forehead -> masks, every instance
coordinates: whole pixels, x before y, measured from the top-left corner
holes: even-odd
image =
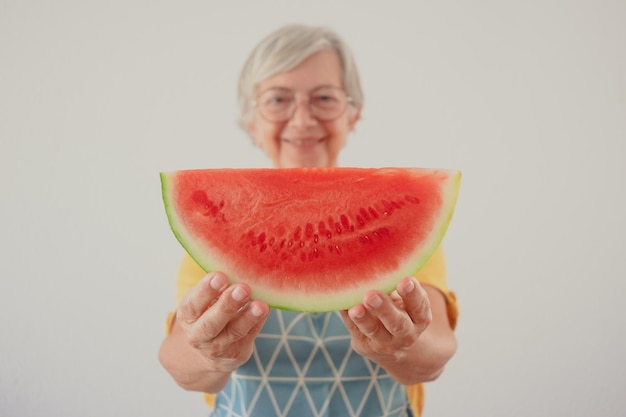
[[[320,86],[328,86],[343,87],[341,62],[337,54],[331,50],[323,50],[312,54],[295,67],[287,71],[275,75],[261,82],[258,87],[258,91],[263,91],[272,88],[283,88],[293,90],[298,90],[309,91]]]

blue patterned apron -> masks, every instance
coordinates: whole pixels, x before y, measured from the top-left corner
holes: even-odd
[[[350,346],[350,336],[339,313],[306,314],[273,309],[255,344],[255,349],[249,361],[233,373],[227,385],[216,397],[215,407],[210,417],[271,417],[275,416],[294,417],[349,417],[412,416],[405,388],[393,380],[381,367],[357,354]]]

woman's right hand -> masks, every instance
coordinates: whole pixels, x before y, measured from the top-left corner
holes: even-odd
[[[188,389],[209,392],[220,389],[232,372],[246,362],[252,355],[254,341],[264,324],[269,314],[269,306],[261,301],[250,301],[251,289],[247,284],[240,283],[229,285],[227,278],[222,272],[212,272],[207,275],[183,297],[178,307],[171,334],[166,339],[160,353],[162,363],[180,385]]]

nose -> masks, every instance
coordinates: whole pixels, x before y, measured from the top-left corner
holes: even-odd
[[[308,126],[318,123],[317,119],[311,110],[311,107],[308,99],[301,99],[295,101],[293,113],[289,120],[289,124],[300,127],[303,126]]]

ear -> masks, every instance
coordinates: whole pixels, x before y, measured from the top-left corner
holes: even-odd
[[[253,140],[256,146],[263,148],[263,142],[259,139],[259,135],[257,135],[257,133],[256,122],[254,118],[252,118],[246,122],[245,121],[245,125],[246,129]]]
[[[353,130],[357,122],[360,120],[361,116],[361,112],[362,106],[359,106],[351,111],[351,113],[349,116],[349,122],[348,120],[349,126],[349,131]]]

